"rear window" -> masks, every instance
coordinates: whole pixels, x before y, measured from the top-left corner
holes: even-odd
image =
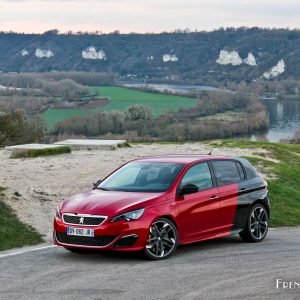
[[[212,163],[213,165],[216,178],[219,185],[225,185],[240,182],[242,179],[237,165],[235,161],[227,160],[223,160],[218,161],[213,161]]]
[[[236,163],[241,179],[245,179],[246,177],[242,166],[241,163],[237,162]]]
[[[258,174],[256,170],[251,164],[248,160],[244,159],[239,159],[242,163],[244,168],[247,175],[247,179],[249,179],[254,178],[258,176]]]

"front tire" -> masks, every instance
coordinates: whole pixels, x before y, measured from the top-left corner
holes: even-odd
[[[261,204],[255,204],[251,209],[248,216],[247,222],[247,226],[240,234],[240,236],[244,242],[259,242],[263,241],[266,236],[268,231],[269,219],[268,213],[265,206]]]
[[[159,218],[151,224],[149,231],[149,235],[146,246],[144,252],[149,259],[156,260],[160,260],[165,259],[171,256],[176,250],[178,243],[178,234],[177,229],[173,222],[166,218]]]

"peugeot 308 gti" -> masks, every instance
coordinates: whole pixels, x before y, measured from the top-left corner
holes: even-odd
[[[165,259],[174,253],[178,245],[237,234],[246,242],[261,242],[267,235],[270,213],[267,184],[246,159],[204,155],[170,155],[163,156],[138,159],[126,164],[116,170],[101,181],[97,182],[92,190],[72,197],[62,202],[57,209],[56,216],[54,220],[54,243],[74,252],[81,252],[85,249],[100,249],[124,251],[143,251],[150,259]]]

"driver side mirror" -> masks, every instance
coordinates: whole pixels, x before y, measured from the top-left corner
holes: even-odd
[[[93,188],[95,188],[103,181],[101,180],[97,180],[97,181],[93,183]]]
[[[181,195],[192,194],[198,192],[199,190],[198,186],[194,184],[189,183],[187,184],[186,184],[179,189],[180,196]]]

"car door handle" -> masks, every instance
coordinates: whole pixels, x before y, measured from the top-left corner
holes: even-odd
[[[214,195],[212,197],[211,195],[211,200],[218,200],[220,198],[218,196]]]

